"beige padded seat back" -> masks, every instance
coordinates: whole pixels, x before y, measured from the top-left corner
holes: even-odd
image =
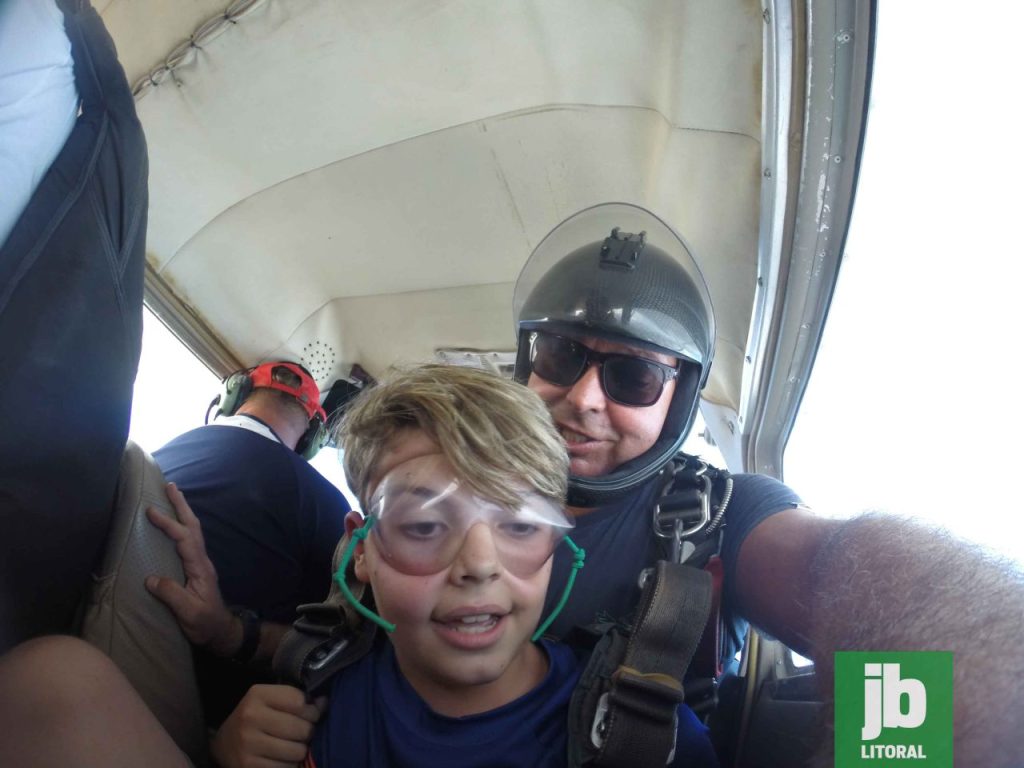
[[[184,581],[183,568],[172,541],[148,522],[144,511],[151,505],[167,515],[175,515],[164,490],[165,480],[153,458],[130,440],[122,458],[115,510],[104,557],[88,596],[83,620],[82,637],[103,651],[116,663],[181,749],[198,765],[206,764],[206,736],[190,646],[171,612],[145,589],[144,578],[152,573]]]

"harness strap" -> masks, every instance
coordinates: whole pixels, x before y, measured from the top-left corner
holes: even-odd
[[[334,580],[325,602],[298,606],[299,617],[282,639],[272,661],[272,669],[281,682],[303,689],[310,698],[320,695],[335,674],[365,656],[371,649],[376,636],[376,625],[361,618],[348,603]],[[372,601],[372,595],[349,568],[345,575],[347,584],[355,596],[363,602]],[[338,543],[333,559],[333,569],[337,569],[349,542],[347,533]]]
[[[660,561],[644,589],[637,621],[620,664],[611,677],[604,712],[599,704],[593,731],[600,742],[595,764],[602,766],[664,766],[674,755],[677,726],[677,709],[683,698],[682,679],[701,637],[711,605],[711,577],[707,572],[684,565]]]
[[[687,677],[686,702],[700,715],[716,705],[718,680],[722,669],[722,644],[725,637],[720,608],[723,583],[723,568],[719,556],[726,513],[732,494],[732,479],[727,471],[715,468],[692,456],[680,454],[665,468],[665,479],[654,513],[653,527],[655,536],[669,544],[665,549],[665,558],[674,561],[682,561],[696,569],[702,568],[710,573],[712,585],[712,603],[707,625]]]
[[[343,613],[325,603],[300,606],[300,617],[283,638],[273,658],[273,670],[281,682],[303,689],[311,699],[323,692],[333,675],[370,652],[376,634],[374,624],[364,621],[354,630],[349,627]]]
[[[699,718],[714,708],[717,702],[717,694],[718,682],[723,670],[723,648],[725,637],[722,626],[720,606],[724,579],[724,567],[719,555],[711,555],[703,570],[710,576],[711,585],[711,604],[708,621],[700,640],[692,662],[686,688],[686,702]]]

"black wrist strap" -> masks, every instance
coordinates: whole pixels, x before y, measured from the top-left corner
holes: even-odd
[[[231,660],[240,663],[247,663],[252,660],[259,646],[261,621],[258,615],[253,611],[244,607],[230,607],[230,612],[241,621],[243,630],[242,643],[236,652],[232,655]]]

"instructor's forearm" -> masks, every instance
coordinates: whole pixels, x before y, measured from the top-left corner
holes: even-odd
[[[1024,724],[1024,654],[1021,650],[1021,629],[1024,625],[1024,572],[985,553],[981,549],[919,525],[890,516],[869,515],[844,523],[826,540],[812,563],[813,596],[810,602],[810,640],[820,679],[830,701],[835,650],[895,651],[910,650],[952,650],[954,655],[954,744],[956,765],[1019,765],[1021,730]]]

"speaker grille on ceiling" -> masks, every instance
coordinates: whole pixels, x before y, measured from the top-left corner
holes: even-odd
[[[336,354],[334,349],[330,344],[318,340],[314,340],[306,344],[303,348],[301,362],[318,381],[326,377],[334,370],[336,362]]]

